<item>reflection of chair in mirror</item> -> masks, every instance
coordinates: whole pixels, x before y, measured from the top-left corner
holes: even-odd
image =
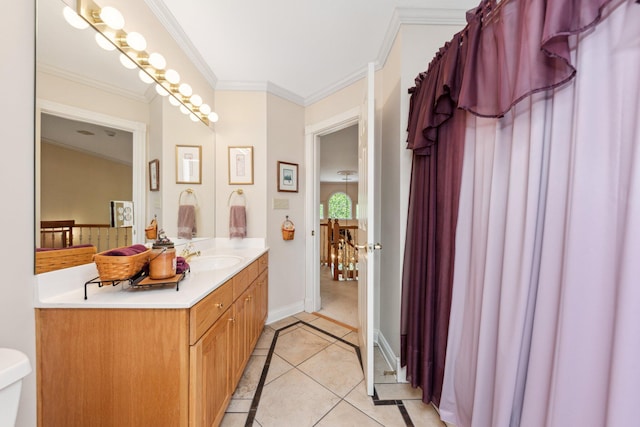
[[[73,245],[73,228],[75,224],[75,220],[56,220],[52,221],[41,221],[41,242],[40,246],[43,248],[65,248]]]

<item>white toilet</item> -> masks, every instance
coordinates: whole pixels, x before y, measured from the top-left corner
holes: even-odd
[[[22,379],[31,372],[31,366],[26,355],[16,349],[0,348],[0,427],[14,427],[17,415],[21,389]]]

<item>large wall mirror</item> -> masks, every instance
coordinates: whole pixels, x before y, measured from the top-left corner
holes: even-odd
[[[36,85],[36,243],[36,273],[43,272],[38,266],[38,253],[70,246],[90,245],[99,251],[136,242],[144,242],[147,131],[150,119],[148,91],[150,87],[138,78],[137,70],[125,68],[120,64],[118,51],[105,51],[96,45],[95,32],[91,27],[82,30],[71,27],[63,17],[64,3],[60,0],[37,0]],[[129,219],[133,226],[113,227],[113,216]],[[127,210],[119,205],[112,207],[112,201],[130,201],[134,209]],[[51,260],[44,271],[68,266],[64,261],[58,266]],[[89,254],[77,262],[92,262]]]

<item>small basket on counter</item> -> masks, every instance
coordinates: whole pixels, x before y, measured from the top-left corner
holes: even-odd
[[[142,270],[149,260],[151,249],[149,248],[142,252],[132,255],[108,255],[108,253],[127,249],[130,247],[123,247],[112,249],[95,254],[93,258],[97,268],[100,280],[103,281],[116,281],[129,279],[137,274]]]
[[[289,240],[293,240],[294,238],[295,230],[295,226],[292,221],[290,221],[288,216],[286,216],[286,218],[281,227],[283,240],[287,241]]]

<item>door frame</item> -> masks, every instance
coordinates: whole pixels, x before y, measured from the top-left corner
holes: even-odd
[[[321,310],[320,283],[320,221],[318,209],[320,194],[319,172],[320,164],[320,137],[346,128],[353,125],[357,125],[361,112],[361,107],[355,107],[317,123],[305,127],[305,164],[307,165],[305,178],[307,183],[307,187],[305,205],[306,243],[305,294],[304,308],[307,313]]]
[[[132,121],[85,109],[38,98],[36,102],[36,136],[35,141],[36,163],[35,172],[36,182],[40,181],[40,140],[41,114],[45,113],[72,120],[80,121],[123,130],[132,133],[132,197],[134,205],[134,226],[132,230],[132,243],[145,243],[144,233],[146,210],[146,192],[145,188],[146,176],[146,146],[147,132],[145,123]],[[36,224],[40,223],[40,186],[36,184],[35,210]],[[36,239],[38,244],[40,232],[36,232]]]

